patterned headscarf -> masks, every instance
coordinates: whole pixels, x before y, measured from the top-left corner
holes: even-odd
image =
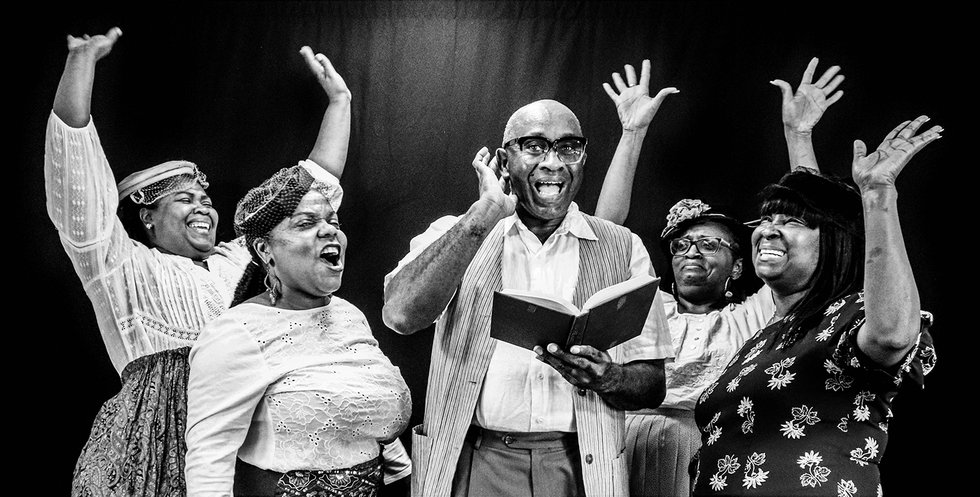
[[[310,191],[316,190],[323,194],[333,209],[337,211],[341,204],[343,191],[337,178],[314,164],[307,161],[294,166],[280,170],[260,185],[250,190],[238,203],[234,218],[234,227],[237,235],[245,237],[249,247],[256,238],[265,236],[284,219],[292,215],[304,195]],[[317,168],[315,177],[310,168]]]
[[[135,203],[141,205],[151,205],[161,198],[169,194],[186,189],[198,182],[205,190],[209,185],[206,175],[197,168],[196,164],[185,160],[171,160],[131,174],[118,183],[119,201],[128,196]]]

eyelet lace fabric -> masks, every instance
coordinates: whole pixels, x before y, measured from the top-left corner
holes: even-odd
[[[188,258],[165,254],[131,240],[117,216],[118,195],[114,176],[106,158],[93,122],[84,128],[70,128],[52,113],[48,121],[44,171],[48,213],[59,234],[62,244],[93,306],[110,359],[118,372],[134,359],[157,352],[191,345],[204,324],[222,313],[231,302],[235,285],[251,258],[240,240],[220,245],[208,260],[208,270],[197,266]]]
[[[188,469],[195,475],[199,468],[204,479],[232,468],[215,471],[215,461],[225,459],[211,448],[245,438],[236,456],[260,468],[284,473],[296,469],[326,470],[350,467],[379,456],[381,443],[393,441],[406,427],[410,416],[412,395],[398,370],[381,351],[363,314],[349,302],[335,296],[327,306],[306,310],[284,310],[251,303],[236,305],[205,329],[192,354],[189,404]],[[229,431],[247,430],[247,437]],[[256,406],[245,409],[219,406]],[[196,419],[197,412],[210,414]]]

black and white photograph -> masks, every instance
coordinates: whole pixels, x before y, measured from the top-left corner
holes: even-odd
[[[967,299],[975,282],[973,218],[968,112],[974,105],[967,9],[953,4],[455,0],[23,3],[11,41],[15,211],[10,250],[8,378],[19,386],[9,398],[14,487],[43,496],[469,496],[598,497],[959,495],[973,486],[966,465],[972,443]]]

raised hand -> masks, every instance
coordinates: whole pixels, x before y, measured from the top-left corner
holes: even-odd
[[[351,99],[351,93],[343,77],[337,72],[329,59],[321,53],[314,54],[312,50],[309,46],[303,46],[300,50],[310,69],[331,101],[334,101],[342,98]]]
[[[67,46],[70,53],[76,55],[88,55],[94,57],[93,61],[97,61],[103,57],[109,54],[114,44],[122,34],[121,28],[113,27],[104,35],[91,36],[87,34],[80,37],[75,37],[71,35],[67,35]]]
[[[940,138],[944,129],[937,125],[920,134],[916,135],[917,130],[930,119],[924,114],[912,121],[905,121],[892,130],[873,153],[867,155],[867,147],[863,141],[855,140],[853,148],[852,177],[862,192],[881,186],[894,187],[897,177],[911,158],[928,144]]]
[[[515,195],[511,193],[504,177],[498,175],[496,157],[493,157],[493,166],[491,167],[491,155],[487,147],[482,147],[471,162],[478,175],[480,199],[487,201],[498,210],[499,217],[503,218],[515,212],[517,199]]]
[[[637,81],[635,69],[627,63],[624,67],[626,82],[617,71],[612,74],[612,79],[619,93],[614,90],[609,83],[603,83],[603,87],[616,106],[624,130],[633,131],[648,127],[665,98],[670,94],[680,92],[675,87],[668,87],[660,90],[656,96],[651,98],[649,94],[649,85],[651,65],[649,60],[645,59],[642,63],[640,79]]]
[[[843,97],[843,91],[835,91],[844,79],[844,75],[838,74],[840,67],[835,65],[826,70],[822,76],[814,83],[812,81],[819,59],[815,57],[809,62],[795,94],[788,82],[777,79],[769,82],[782,90],[782,117],[785,129],[801,134],[810,134],[826,109]]]

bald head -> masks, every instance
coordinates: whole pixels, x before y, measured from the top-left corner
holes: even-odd
[[[569,128],[577,135],[582,135],[580,123],[574,113],[565,105],[555,100],[543,99],[528,104],[515,111],[509,119],[505,127],[502,143],[523,136],[540,133],[546,127],[556,124],[560,124]]]

